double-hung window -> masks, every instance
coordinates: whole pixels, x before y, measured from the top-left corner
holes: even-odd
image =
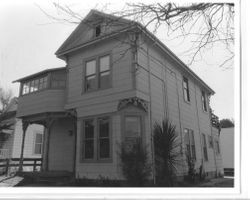
[[[209,148],[213,148],[213,140],[212,136],[208,136]]]
[[[208,156],[207,149],[206,138],[205,134],[202,133],[202,142],[203,150],[204,160],[207,161],[208,161]]]
[[[202,95],[201,98],[202,102],[202,106],[203,110],[207,112],[207,104],[206,95],[204,91],[202,91]]]
[[[110,87],[111,86],[111,82],[110,75],[111,77],[110,59],[110,55],[105,55],[107,56],[101,56],[86,62],[85,69],[85,92],[99,89],[105,89]]]
[[[189,129],[184,129],[184,142],[185,142],[187,157],[188,155],[190,159],[191,158],[194,160],[196,160],[196,152],[195,147],[194,134],[193,130]]]
[[[83,149],[82,156],[83,160],[93,160],[91,161],[103,160],[111,158],[111,133],[110,128],[111,130],[110,121],[110,117],[98,117],[96,118],[88,119],[83,121],[83,140],[82,151]]]
[[[184,99],[186,102],[190,102],[190,98],[189,87],[188,79],[185,77],[183,77],[183,91]]]
[[[43,137],[43,134],[39,133],[35,133],[35,137],[34,140],[35,138],[34,145],[34,154],[42,154]]]

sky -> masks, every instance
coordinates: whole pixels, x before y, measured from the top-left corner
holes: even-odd
[[[50,20],[39,8],[40,7],[48,13],[54,16],[58,14],[56,10],[53,6],[53,2],[58,2],[63,5],[67,4],[74,10],[81,13],[84,17],[92,8],[101,9],[105,8],[106,12],[121,10],[127,1],[119,1],[111,0],[107,1],[89,0],[54,1],[22,0],[10,0],[8,1],[1,1],[0,6],[0,25],[1,29],[0,34],[0,86],[6,89],[11,89],[16,97],[19,93],[19,84],[12,81],[31,74],[45,69],[65,66],[65,62],[57,58],[54,54],[60,46],[70,34],[76,26],[62,23],[56,23]],[[215,114],[221,118],[234,118],[234,75],[235,67],[226,70],[219,67],[220,61],[227,57],[223,46],[217,45],[214,49],[204,54],[203,58],[192,64],[190,68],[216,92],[212,97],[210,102]],[[163,27],[157,31],[156,36],[182,60],[186,63],[189,58],[181,53],[185,44],[181,41],[172,41],[167,38]],[[143,3],[155,1],[148,0]]]

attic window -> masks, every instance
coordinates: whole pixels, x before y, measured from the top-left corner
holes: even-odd
[[[95,35],[96,37],[100,36],[101,32],[101,25],[97,25],[95,28]]]

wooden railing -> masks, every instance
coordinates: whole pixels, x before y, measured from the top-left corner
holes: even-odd
[[[21,158],[8,158],[4,159],[0,159],[0,168],[4,168],[4,170],[5,174],[8,174],[10,168],[13,167],[19,167],[20,159]],[[36,171],[37,167],[42,166],[42,158],[24,158],[23,161],[23,167],[28,166],[29,166],[33,167],[33,171]]]

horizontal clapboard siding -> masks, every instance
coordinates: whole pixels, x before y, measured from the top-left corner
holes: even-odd
[[[50,89],[48,90],[41,91],[34,93],[33,93],[19,97],[18,108],[17,113],[17,117],[21,117],[23,116],[30,115],[47,112],[57,112],[64,111],[65,94],[65,90],[54,90]]]
[[[194,130],[197,162],[196,163],[196,169],[201,165],[203,157],[201,141],[201,134],[203,133],[207,136],[212,134],[209,113],[202,110],[201,93],[203,89],[202,86],[189,75],[185,73],[177,63],[172,60],[164,53],[148,42],[143,41],[138,51],[138,69],[136,75],[136,82],[137,96],[148,101],[151,99],[151,107],[153,123],[156,121],[160,122],[164,117],[164,113],[167,113],[169,120],[176,126],[176,130],[183,141],[184,139],[183,130],[186,128]],[[215,171],[216,167],[215,165],[214,150],[208,147],[208,139],[207,144],[209,161],[204,163],[206,172]],[[182,82],[183,80],[183,75],[187,77],[189,82],[190,102],[188,103],[184,101]],[[149,78],[149,71],[151,72],[150,79]],[[184,168],[182,172],[187,172]],[[152,86],[148,86],[150,82]]]

